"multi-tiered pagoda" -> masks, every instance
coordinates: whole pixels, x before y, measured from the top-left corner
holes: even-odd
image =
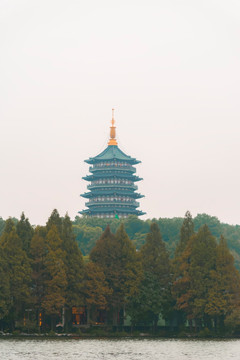
[[[110,139],[107,148],[97,156],[96,156],[84,161],[91,165],[89,169],[91,174],[82,178],[90,183],[87,187],[90,191],[81,195],[81,196],[88,199],[88,203],[85,203],[88,209],[78,212],[81,214],[85,214],[92,217],[110,218],[111,217],[121,218],[126,217],[129,215],[135,215],[139,216],[145,214],[145,213],[137,209],[140,203],[135,200],[143,197],[143,195],[135,192],[138,188],[134,183],[143,179],[135,175],[136,170],[133,165],[135,165],[141,162],[127,155],[119,149],[116,139],[116,130],[114,118],[114,109],[112,115],[112,125],[110,128]]]

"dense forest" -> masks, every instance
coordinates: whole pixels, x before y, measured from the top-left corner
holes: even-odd
[[[23,213],[20,220],[10,219],[0,222],[1,232],[0,247],[0,324],[2,331],[46,332],[51,330],[72,331],[80,326],[87,328],[95,325],[120,329],[149,329],[156,333],[164,328],[166,332],[193,333],[235,334],[240,330],[239,312],[240,308],[240,275],[234,264],[234,259],[228,247],[227,242],[237,254],[239,244],[233,247],[239,228],[220,223],[217,219],[206,215],[198,215],[194,220],[188,211],[184,218],[152,220],[142,221],[134,217],[130,217],[123,221],[98,219],[78,218],[72,223],[67,214],[63,219],[55,209],[44,226],[32,226]]]
[[[149,231],[151,223],[155,222],[159,225],[163,239],[169,252],[171,258],[173,257],[177,242],[179,241],[179,233],[184,219],[180,217],[172,218],[163,218],[142,220],[135,216],[128,216],[128,218],[121,220],[129,237],[133,242],[138,250],[139,250],[145,240],[146,235]],[[108,224],[112,232],[116,232],[119,225],[119,219],[102,219],[76,216],[75,220],[72,222],[73,226],[73,231],[76,237],[76,240],[81,251],[84,256],[88,255],[105,229]],[[193,220],[195,230],[197,231],[202,225],[207,225],[214,237],[219,238],[222,234],[225,238],[229,248],[234,257],[236,266],[240,271],[240,225],[230,225],[225,223],[221,223],[217,217],[212,216],[205,214],[198,214]],[[0,236],[2,235],[5,224],[5,222],[0,216]],[[15,218],[12,218],[15,224],[19,221]]]
[[[146,235],[149,231],[152,222],[156,222],[160,228],[163,239],[170,254],[171,259],[174,255],[174,251],[179,240],[180,227],[181,228],[183,222],[183,218],[162,218],[149,220],[142,220],[134,216],[130,216],[122,221],[129,237],[133,242],[138,250],[139,250],[145,241]],[[73,227],[77,242],[83,254],[84,255],[88,255],[98,239],[108,224],[109,224],[112,232],[115,232],[119,225],[119,220],[115,219],[104,219],[84,217],[79,217],[77,216],[73,222]],[[201,226],[206,225],[208,226],[213,236],[219,239],[222,234],[227,241],[228,246],[234,257],[236,266],[240,271],[240,225],[229,225],[221,222],[215,217],[205,214],[198,214],[193,220],[195,230],[197,231]]]

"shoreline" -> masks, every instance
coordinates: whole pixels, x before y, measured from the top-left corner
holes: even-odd
[[[196,334],[191,335],[189,334],[178,336],[177,334],[173,335],[155,335],[146,333],[134,334],[119,333],[107,334],[80,334],[82,335],[72,333],[54,334],[46,334],[48,333],[40,334],[35,333],[33,334],[22,333],[18,334],[6,333],[5,334],[1,333],[0,336],[0,340],[5,339],[22,339],[27,340],[25,339],[38,340],[57,340],[61,339],[68,340],[66,339],[85,340],[83,339],[90,340],[97,339],[106,340],[110,339],[117,340],[135,339],[144,340],[148,339],[151,340],[155,340],[159,339],[164,340],[205,340],[235,340],[240,339],[240,335],[228,336],[222,336],[218,335],[214,336],[213,335],[209,336],[200,336]]]

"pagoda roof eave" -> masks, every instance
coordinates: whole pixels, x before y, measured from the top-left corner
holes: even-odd
[[[77,213],[84,214],[92,214],[101,212],[104,213],[117,213],[115,214],[122,213],[128,213],[128,215],[129,215],[133,214],[138,216],[145,215],[146,213],[141,211],[141,210],[130,209],[118,208],[102,208],[100,209],[95,209],[97,210],[92,209],[88,209],[80,211]]]
[[[105,150],[98,155],[94,157],[88,159],[84,161],[89,164],[93,164],[100,161],[115,160],[124,161],[133,164],[137,164],[141,162],[134,158],[131,158],[133,157],[127,155],[116,145],[109,145]]]
[[[136,199],[138,198],[142,198],[146,196],[138,193],[121,190],[110,190],[108,191],[93,191],[82,194],[80,196],[84,198],[91,198],[97,196],[104,196],[119,195],[123,195],[131,197]]]
[[[88,181],[92,181],[96,179],[109,178],[117,178],[128,179],[134,182],[140,181],[144,179],[135,175],[129,174],[121,174],[105,173],[107,174],[92,175],[92,174],[82,177],[82,179]]]

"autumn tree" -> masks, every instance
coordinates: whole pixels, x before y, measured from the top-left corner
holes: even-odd
[[[191,294],[192,310],[193,311],[192,315],[195,321],[199,320],[199,325],[202,326],[202,320],[205,326],[210,327],[210,323],[209,318],[206,314],[205,309],[208,299],[208,291],[211,286],[211,281],[210,277],[211,271],[215,268],[216,260],[216,251],[217,245],[215,237],[211,233],[208,227],[205,225],[200,228],[198,232],[193,239],[192,246],[191,257],[191,261],[189,270],[189,274],[191,279],[191,286],[190,290]]]
[[[108,306],[112,309],[113,324],[119,324],[122,320],[119,319],[119,312],[123,309],[129,298],[137,292],[141,269],[140,263],[136,254],[136,250],[125,231],[122,223],[114,236],[108,226],[101,237],[97,242],[90,254],[91,260],[102,268],[109,288],[111,289],[111,295],[108,296]]]
[[[45,264],[45,258],[47,254],[47,247],[45,237],[45,229],[42,227],[37,227],[34,232],[34,234],[31,240],[30,247],[30,257],[32,269],[32,283],[31,290],[33,307],[34,307],[36,312],[36,316],[39,324],[39,316],[42,311],[42,304],[44,296],[45,290],[46,271]]]
[[[109,288],[107,283],[105,277],[104,273],[101,267],[95,263],[90,262],[85,265],[85,272],[84,287],[85,301],[87,306],[88,312],[88,323],[91,321],[94,311],[99,310],[105,310],[108,304],[107,302],[107,298],[112,295],[113,290]]]
[[[61,235],[62,241],[62,248],[65,254],[63,259],[65,266],[67,286],[66,285],[65,308],[65,315],[66,329],[68,329],[68,324],[71,319],[71,310],[73,306],[79,306],[84,304],[83,288],[84,266],[82,253],[78,247],[72,227],[72,223],[67,213],[62,222],[62,231]]]
[[[10,292],[9,273],[7,267],[7,263],[3,253],[3,250],[1,244],[0,245],[0,295],[0,320],[5,317],[8,313],[9,312],[10,298]]]
[[[12,220],[8,219],[6,222],[5,230],[1,238],[2,250],[3,258],[5,262],[9,276],[9,282],[11,301],[11,309],[12,327],[15,320],[19,319],[20,315],[23,314],[24,308],[30,301],[30,291],[29,287],[31,279],[31,269],[29,260],[26,253],[23,249],[23,245],[21,240],[17,234],[16,229]]]
[[[53,225],[55,225],[57,229],[59,236],[62,234],[62,218],[61,218],[57,209],[54,209],[51,214],[46,224],[46,228],[47,232],[51,229]]]
[[[221,236],[219,244],[216,250],[216,265],[210,273],[211,286],[209,286],[207,303],[205,308],[205,312],[214,319],[215,329],[220,331],[224,330],[224,322],[227,316],[229,317],[236,308],[239,310],[240,302],[239,296],[240,292],[240,276],[234,265],[234,259],[229,250],[225,238]]]
[[[209,291],[212,285],[211,280],[211,274],[216,265],[216,257],[217,243],[215,237],[214,238],[205,224],[199,229],[198,233],[193,235],[188,242],[184,250],[179,258],[180,263],[179,268],[179,275],[174,281],[172,290],[176,300],[176,304],[177,308],[184,311],[189,321],[194,319],[195,325],[200,327],[203,325],[211,328],[211,322],[210,318],[206,312],[206,306],[208,301]]]
[[[46,269],[45,293],[43,299],[42,306],[45,311],[45,313],[51,317],[51,328],[54,328],[56,319],[62,311],[63,308],[66,301],[66,291],[67,283],[65,262],[65,258],[66,254],[62,249],[62,241],[60,237],[56,226],[53,224],[48,230],[46,239],[47,245],[47,254],[44,260],[44,265]]]
[[[23,212],[19,221],[16,226],[17,235],[18,235],[22,242],[23,251],[24,249],[28,255],[29,254],[30,244],[32,238],[34,233],[34,231],[28,219],[25,216]]]
[[[185,321],[186,306],[189,312],[191,310],[187,306],[187,299],[186,295],[190,285],[189,268],[189,258],[190,254],[188,245],[190,244],[190,241],[194,233],[194,225],[191,213],[187,211],[184,218],[180,231],[180,236],[179,241],[176,247],[175,255],[171,263],[173,284],[172,289],[173,298],[178,302],[172,305],[175,309],[175,316],[179,325],[183,325]],[[190,325],[191,328],[192,321],[193,320],[189,319]]]
[[[176,247],[175,255],[175,259],[176,258],[182,254],[182,253],[185,249],[190,239],[194,233],[194,225],[192,217],[190,212],[188,211],[187,211],[184,218],[183,223],[181,227],[180,234],[180,239]]]
[[[139,291],[136,296],[132,299],[132,303],[130,309],[130,313],[134,321],[138,323],[140,320],[146,324],[150,322],[153,324],[154,330],[156,330],[160,313],[161,314],[166,317],[171,299],[170,288],[170,269],[169,256],[162,238],[159,227],[156,223],[152,223],[150,227],[150,231],[147,235],[145,244],[140,248],[140,253],[143,271],[143,277],[139,287]]]

